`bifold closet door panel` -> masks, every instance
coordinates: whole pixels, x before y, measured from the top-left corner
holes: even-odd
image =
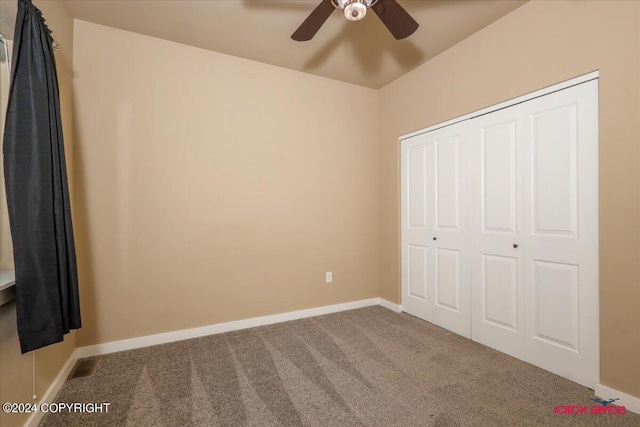
[[[527,126],[522,145],[528,156],[524,166],[524,219],[526,326],[526,355],[529,362],[586,386],[593,388],[598,379],[598,273],[598,82],[595,80],[527,102],[525,122]]]
[[[518,105],[471,120],[469,133],[470,147],[471,200],[470,231],[472,266],[472,338],[476,341],[521,359],[525,356],[523,234],[523,186],[522,179],[523,151],[518,141],[522,140],[524,128],[522,107]]]
[[[457,124],[406,139],[401,142],[401,216],[402,302],[404,311],[470,338],[470,287],[467,218],[468,205],[467,122]]]
[[[432,273],[428,262],[432,257],[433,247],[431,239],[433,224],[427,198],[431,193],[430,186],[432,182],[428,165],[432,160],[431,148],[427,143],[427,134],[423,134],[401,141],[401,268],[402,304],[405,312],[431,322],[432,296],[428,285],[430,281],[428,277]]]
[[[432,322],[438,325],[468,338],[471,337],[471,315],[468,220],[469,203],[468,188],[468,122],[464,121],[428,133],[428,143],[432,148],[433,155],[430,167],[433,176],[432,197],[428,198],[433,219],[432,236],[433,250],[430,254],[430,265],[432,273]]]

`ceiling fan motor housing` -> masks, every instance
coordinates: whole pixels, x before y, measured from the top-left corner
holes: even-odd
[[[343,10],[347,5],[351,3],[358,2],[364,4],[367,8],[373,5],[378,0],[332,0],[332,2],[336,8]]]
[[[352,21],[356,21],[361,19],[365,17],[367,9],[373,5],[378,0],[331,0],[334,6],[339,9],[344,11],[345,18]]]

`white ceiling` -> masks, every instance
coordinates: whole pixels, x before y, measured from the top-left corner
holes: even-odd
[[[290,36],[321,0],[295,0],[281,1],[259,0],[181,0],[65,0],[75,18],[210,50],[374,88],[380,88],[524,4],[528,0],[427,0],[421,1],[397,0],[421,24],[417,31],[407,39],[396,41],[371,10],[361,22],[349,22],[336,10],[312,40],[307,42],[294,42]],[[15,6],[7,6],[7,0],[0,0],[3,7],[1,29],[5,34],[12,33],[11,19],[15,19]]]

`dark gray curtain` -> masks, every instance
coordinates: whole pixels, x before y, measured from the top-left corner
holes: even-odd
[[[67,179],[56,67],[52,46],[52,38],[40,11],[28,0],[18,0],[18,12],[15,28],[11,79],[4,137],[4,170],[10,226],[13,243],[16,279],[16,301],[18,332],[23,353],[43,347],[63,340],[63,335],[81,326],[76,262]]]

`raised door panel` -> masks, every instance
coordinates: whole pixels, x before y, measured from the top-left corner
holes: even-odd
[[[460,280],[461,274],[460,251],[444,249],[436,249],[436,282],[435,286],[436,294],[436,299],[435,303],[440,307],[459,313],[460,311]]]
[[[505,328],[511,331],[517,331],[518,327],[518,312],[517,308],[518,292],[518,262],[517,258],[512,257],[489,255],[483,254],[482,292],[483,296],[481,303],[483,320],[485,322],[501,328]]]
[[[533,260],[533,267],[533,307],[533,338],[573,351],[579,351],[579,301],[578,296],[579,282],[578,265],[573,265],[539,261]]]
[[[427,248],[423,246],[413,245],[408,245],[408,281],[409,285],[408,292],[411,297],[427,300],[427,275],[428,271]]]
[[[517,212],[516,203],[516,154],[515,121],[509,121],[483,130],[480,142],[481,170],[482,211],[483,219],[482,224],[483,232],[504,233],[516,233],[516,216]]]
[[[435,209],[436,213],[436,229],[460,230],[460,136],[456,135],[435,142],[435,147],[436,191],[435,199],[436,205]]]
[[[421,145],[412,147],[407,150],[407,176],[408,198],[407,202],[408,224],[410,228],[427,228],[427,145]]]
[[[531,181],[533,193],[531,211],[533,234],[577,235],[577,222],[578,200],[577,188],[578,184],[577,165],[578,152],[577,137],[577,104],[571,104],[538,113],[531,116],[531,167],[532,174]]]

